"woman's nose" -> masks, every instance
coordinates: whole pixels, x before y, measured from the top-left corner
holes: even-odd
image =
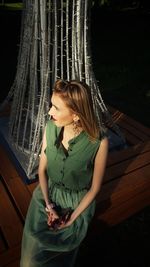
[[[53,108],[52,106],[49,110],[48,114],[51,116],[53,115]]]
[[[51,107],[48,112],[49,115],[51,115]]]

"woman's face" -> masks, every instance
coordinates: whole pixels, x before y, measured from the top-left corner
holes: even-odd
[[[51,100],[52,107],[50,109],[48,114],[49,114],[57,127],[63,127],[72,124],[73,120],[75,114],[67,107],[65,103],[61,98],[60,96],[54,93],[53,94]]]

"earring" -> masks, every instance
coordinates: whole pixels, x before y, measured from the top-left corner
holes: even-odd
[[[79,120],[75,120],[74,122],[73,120],[73,126],[74,136],[75,136],[79,135],[80,131],[80,124]]]

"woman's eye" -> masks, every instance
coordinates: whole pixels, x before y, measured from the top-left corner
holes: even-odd
[[[59,110],[59,108],[57,106],[53,105],[51,106],[54,108],[56,109],[54,110]]]

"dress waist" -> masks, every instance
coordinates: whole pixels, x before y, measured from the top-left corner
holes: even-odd
[[[78,189],[72,188],[67,187],[63,182],[52,182],[50,186],[50,190],[53,190],[54,188],[58,188],[64,191],[68,192],[72,192],[76,193],[86,190],[86,191],[90,188],[86,187]]]

